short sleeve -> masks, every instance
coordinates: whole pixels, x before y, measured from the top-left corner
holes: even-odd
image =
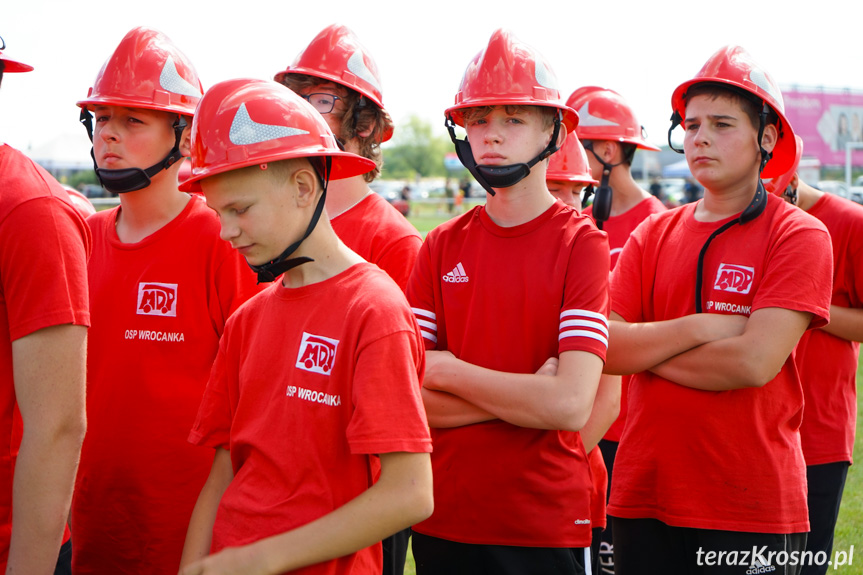
[[[783,308],[814,314],[809,328],[823,327],[829,319],[829,308],[832,295],[833,263],[831,241],[828,233],[821,223],[811,217],[812,222],[817,222],[817,226],[804,227],[786,236],[772,248],[768,264],[752,305],[753,311],[771,307]]]
[[[631,323],[644,321],[644,311],[642,305],[643,267],[644,260],[643,241],[647,229],[645,225],[640,225],[633,232],[623,249],[611,274],[610,284],[611,302],[611,310],[622,317],[626,321]]]
[[[355,408],[347,430],[347,437],[352,452],[371,454],[398,452],[431,452],[431,442],[425,412],[420,395],[421,375],[424,371],[424,353],[420,339],[415,331],[402,330],[385,336],[370,343],[361,349],[357,361],[352,394]]]
[[[0,288],[7,307],[10,336],[14,341],[44,327],[66,324],[89,325],[90,321],[87,279],[87,263],[91,248],[91,235],[87,225],[73,207],[51,196],[28,200],[12,210],[0,224]]]
[[[570,351],[588,351],[605,360],[608,346],[609,282],[609,251],[607,238],[605,234],[591,227],[580,234],[573,244],[570,260],[566,272],[564,298],[561,309],[559,339],[559,352]]]

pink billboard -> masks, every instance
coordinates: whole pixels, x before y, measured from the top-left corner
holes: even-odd
[[[863,166],[863,93],[857,90],[817,89],[782,89],[786,115],[794,130],[804,140],[804,156],[817,158],[823,166],[844,166],[846,159],[846,142],[858,142],[861,148],[852,150],[852,165]]]

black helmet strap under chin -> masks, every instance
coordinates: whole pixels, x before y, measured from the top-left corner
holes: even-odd
[[[537,156],[527,163],[522,163],[499,166],[489,166],[477,165],[468,139],[458,140],[455,133],[455,124],[450,116],[446,118],[445,125],[455,146],[457,154],[460,160],[480,185],[491,195],[495,195],[494,188],[506,188],[514,185],[526,177],[532,167],[558,150],[557,141],[559,136],[562,116],[562,112],[558,111],[554,119],[554,127],[550,143]]]
[[[322,192],[310,221],[303,236],[287,248],[276,258],[267,263],[258,266],[249,264],[251,269],[257,273],[258,283],[267,283],[271,282],[284,273],[302,264],[315,261],[311,258],[306,256],[288,259],[291,254],[297,250],[302,243],[314,230],[324,209],[332,160],[331,156],[325,156],[322,166],[313,161],[312,163],[319,177],[322,187]]]
[[[159,172],[170,167],[183,158],[180,148],[183,132],[187,125],[186,119],[181,115],[179,115],[173,126],[175,134],[175,145],[164,159],[146,169],[134,167],[114,170],[99,168],[96,162],[93,148],[91,146],[91,155],[94,165],[94,169],[101,184],[106,190],[116,193],[125,193],[139,190],[148,187],[151,182],[151,178]],[[85,127],[92,144],[93,141],[93,130],[92,115],[85,106],[81,108],[80,121]]]
[[[610,216],[613,196],[613,190],[609,184],[610,175],[613,168],[622,164],[622,161],[615,164],[606,163],[594,150],[592,141],[586,139],[583,143],[584,148],[591,153],[603,167],[603,171],[598,188],[594,188],[590,191],[594,196],[592,212],[593,218],[600,231],[603,227],[603,222],[607,220]]]

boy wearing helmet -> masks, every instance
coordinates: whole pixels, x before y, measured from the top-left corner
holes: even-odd
[[[562,103],[553,74],[542,57],[507,31],[498,30],[467,68],[454,106],[446,110],[447,124],[461,160],[488,192],[487,202],[431,231],[424,242],[407,291],[425,340],[427,362],[423,395],[434,441],[435,511],[430,519],[413,527],[413,548],[418,574],[499,572],[590,573],[591,479],[586,453],[578,432],[591,414],[607,345],[608,251],[605,237],[589,220],[549,195],[546,185],[547,157],[557,149],[578,122],[577,114]],[[467,140],[456,140],[455,124],[466,127]]]
[[[591,418],[580,433],[588,455],[592,481],[591,496],[591,525],[592,529],[591,550],[591,562],[594,574],[598,574],[600,567],[599,558],[602,534],[607,525],[606,506],[608,483],[608,474],[602,453],[595,448],[603,433],[607,430],[619,411],[621,389],[619,377],[603,375],[599,384],[594,404],[599,406],[596,411],[603,417]],[[570,135],[565,141],[562,148],[550,157],[546,177],[546,182],[549,192],[556,198],[581,213],[585,188],[599,183],[593,177],[586,153],[579,139]]]
[[[7,145],[0,145],[0,344],[0,466],[0,568],[2,572],[46,574],[69,570],[69,532],[65,527],[80,450],[86,427],[85,404],[85,364],[87,329],[90,323],[86,269],[91,243],[90,231],[59,183],[29,158]],[[32,72],[33,67],[7,57],[4,42],[0,38],[0,83],[5,73]]]
[[[822,553],[832,557],[833,538],[846,478],[852,459],[857,417],[856,375],[859,357],[859,342],[863,340],[863,295],[863,207],[854,202],[816,189],[799,179],[797,170],[804,142],[798,137],[797,161],[786,175],[765,182],[765,188],[784,197],[824,223],[830,234],[833,251],[833,289],[830,310],[830,323],[820,329],[809,330],[801,337],[796,349],[795,361],[803,386],[805,410],[800,428],[802,448],[807,467],[807,493],[810,527],[806,548],[812,555]],[[827,570],[826,562],[822,565],[806,565],[802,571],[804,575],[824,574]]]
[[[335,231],[346,245],[366,260],[380,266],[404,291],[422,241],[420,234],[403,216],[368,186],[380,173],[382,162],[381,143],[390,139],[393,133],[393,122],[384,107],[378,66],[350,28],[334,24],[322,30],[285,70],[276,74],[275,79],[309,101],[323,116],[343,148],[373,161],[376,166],[367,173],[333,182],[327,194],[326,208]]]
[[[546,184],[549,192],[555,197],[578,212],[582,210],[584,192],[587,187],[596,185],[600,183],[592,177],[592,173],[585,150],[580,140],[570,134],[559,151],[550,156],[546,177]]]
[[[127,34],[101,70],[87,98],[79,102],[83,122],[91,127],[95,169],[105,189],[120,194],[120,207],[96,213],[87,220],[95,243],[89,266],[90,298],[94,327],[90,334],[88,360],[88,431],[83,447],[72,510],[74,530],[73,567],[75,573],[176,573],[188,521],[211,462],[210,454],[185,441],[194,420],[227,316],[257,290],[253,275],[239,256],[218,235],[218,220],[200,198],[178,191],[179,161],[189,150],[189,124],[202,91],[195,69],[166,36],[152,29],[136,28]]]
[[[181,570],[182,575],[217,572],[380,575],[381,567],[380,540],[431,514],[432,498],[429,434],[419,392],[424,363],[422,339],[402,291],[385,273],[346,247],[334,232],[323,209],[329,180],[359,175],[374,167],[372,161],[339,149],[333,135],[315,108],[283,86],[271,81],[237,79],[216,84],[203,97],[193,125],[193,170],[185,185],[201,185],[209,206],[221,216],[222,234],[260,274],[282,275],[280,280],[247,302],[228,322],[190,441],[216,449],[213,466],[190,521]],[[378,464],[381,477],[371,482]]]
[[[741,47],[728,46],[713,54],[696,78],[679,86],[672,97],[673,119],[685,127],[684,149],[691,171],[705,189],[702,201],[652,216],[636,229],[624,248],[612,277],[613,321],[608,366],[613,373],[632,373],[629,408],[616,462],[609,512],[613,517],[616,573],[688,573],[705,567],[708,552],[716,573],[736,573],[745,567],[799,573],[799,560],[809,528],[806,505],[806,476],[799,431],[804,396],[791,353],[806,328],[826,325],[829,310],[831,273],[829,236],[820,222],[765,191],[759,178],[780,175],[789,169],[795,154],[794,134],[784,116],[781,96],[775,84]],[[714,562],[720,552],[727,561]]]
[[[665,211],[665,207],[660,200],[641,188],[632,176],[631,167],[637,149],[660,151],[644,139],[644,131],[628,102],[618,93],[609,89],[592,86],[586,86],[573,91],[566,104],[577,110],[580,118],[577,135],[585,144],[591,171],[600,181],[594,195],[593,203],[585,210],[608,235],[612,271],[623,248],[634,229],[651,214]],[[604,374],[602,383],[608,386],[616,385],[621,389],[619,415],[599,442],[608,475],[607,494],[611,491],[616,451],[625,422],[629,376],[622,377]],[[609,528],[602,532],[601,562],[604,573],[613,573],[613,530]]]

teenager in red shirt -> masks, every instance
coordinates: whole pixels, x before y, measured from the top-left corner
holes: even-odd
[[[272,81],[237,79],[216,84],[202,99],[194,123],[192,176],[183,186],[201,185],[209,206],[221,216],[221,233],[260,274],[282,279],[249,301],[229,319],[190,441],[216,449],[209,478],[200,495],[189,527],[183,558],[182,575],[217,572],[379,575],[382,565],[379,541],[431,513],[431,443],[419,392],[424,363],[422,339],[402,291],[386,274],[347,248],[334,232],[323,208],[329,180],[355,176],[374,167],[371,161],[340,149],[318,111],[290,90]],[[380,465],[380,477],[372,483],[376,455]]]
[[[857,414],[857,391],[856,378],[859,356],[859,342],[863,340],[863,229],[863,207],[856,203],[816,189],[799,179],[796,164],[784,177],[775,178],[765,183],[767,189],[784,197],[824,223],[830,233],[833,251],[833,290],[830,308],[830,323],[820,329],[807,331],[801,338],[796,349],[795,360],[803,387],[805,408],[800,430],[804,457],[807,467],[807,497],[810,525],[806,551],[832,556],[833,538],[848,470],[852,460]],[[823,565],[806,565],[802,571],[804,575],[825,574],[829,566],[825,561]],[[797,163],[802,154],[803,141],[798,137]]]
[[[435,511],[431,518],[413,527],[413,549],[418,574],[497,572],[524,570],[573,574],[590,573],[591,479],[584,446],[578,432],[590,418],[607,345],[608,251],[605,237],[590,220],[551,196],[546,186],[547,157],[561,146],[577,124],[577,115],[561,101],[555,78],[546,61],[507,31],[498,30],[467,68],[453,106],[446,111],[447,123],[461,160],[488,192],[487,202],[431,231],[425,240],[409,283],[408,296],[425,338],[427,363],[423,394],[434,441]],[[468,139],[457,140],[455,126],[464,126]]]
[[[662,202],[640,187],[632,176],[631,167],[637,149],[660,151],[644,139],[644,130],[628,102],[618,93],[609,89],[592,86],[586,86],[573,91],[566,104],[578,111],[580,120],[577,132],[578,138],[584,141],[591,172],[601,181],[594,190],[593,204],[584,209],[608,235],[612,270],[630,234],[647,216],[666,210]],[[620,387],[619,414],[599,443],[608,476],[607,497],[611,491],[616,451],[625,422],[629,376],[622,377],[604,374],[600,387]],[[602,532],[601,565],[604,573],[613,573],[613,534],[610,528]]]
[[[86,427],[85,404],[85,366],[87,327],[90,323],[86,270],[91,244],[90,231],[59,183],[33,161],[7,145],[0,145],[0,352],[0,482],[0,566],[1,572],[44,574],[69,572],[70,549],[69,532],[65,529],[80,450]],[[4,74],[30,72],[33,68],[4,54],[5,44],[0,38],[0,83]]]
[[[559,151],[550,156],[546,177],[546,184],[549,192],[555,197],[578,212],[582,212],[583,198],[585,189],[590,186],[597,185],[599,182],[593,178],[591,170],[585,150],[578,137],[573,137],[571,133]]]
[[[212,460],[211,454],[185,441],[196,414],[227,316],[257,290],[253,272],[218,234],[218,219],[199,197],[179,192],[177,177],[181,158],[189,153],[190,120],[202,93],[197,74],[187,58],[159,31],[138,27],[129,32],[100,71],[87,98],[79,102],[84,122],[92,122],[93,156],[99,178],[106,189],[119,194],[121,205],[88,218],[95,245],[89,265],[90,297],[93,320],[88,349],[88,431],[83,447],[72,510],[74,573],[176,573],[191,512]]]
[[[334,229],[345,244],[366,260],[379,266],[404,290],[422,241],[420,234],[397,210],[368,186],[380,173],[383,160],[380,144],[390,139],[393,133],[393,122],[384,108],[380,76],[376,63],[368,51],[349,28],[334,24],[322,30],[285,70],[276,74],[275,80],[282,83],[309,101],[322,114],[344,149],[375,161],[375,168],[367,173],[333,182],[327,194],[326,208]],[[406,551],[406,538],[401,546],[402,552]]]
[[[805,329],[827,324],[831,276],[829,235],[820,222],[765,191],[758,177],[773,177],[789,170],[797,147],[776,85],[741,47],[727,46],[713,55],[694,79],[680,85],[672,95],[673,119],[685,127],[684,151],[693,175],[706,189],[702,201],[648,217],[629,238],[612,275],[613,320],[608,366],[612,373],[633,373],[627,422],[620,443],[608,513],[613,516],[616,573],[689,573],[698,568],[714,573],[738,573],[741,565],[715,562],[718,552],[758,551],[746,555],[747,567],[800,570],[789,561],[790,554],[802,552],[809,527],[806,505],[806,477],[799,431],[804,396],[791,353]],[[714,566],[704,563],[709,552]]]
[[[600,381],[594,405],[600,404],[596,412],[603,414],[603,418],[592,418],[580,432],[588,457],[592,477],[591,500],[591,525],[592,529],[591,550],[591,563],[594,575],[598,575],[600,567],[599,556],[602,532],[607,526],[606,503],[608,484],[608,475],[601,451],[594,448],[602,434],[613,421],[619,410],[620,394],[620,377],[610,376],[603,376]],[[592,176],[586,153],[579,139],[570,133],[561,149],[551,156],[546,174],[546,182],[549,192],[556,198],[581,213],[585,187],[599,184]]]

